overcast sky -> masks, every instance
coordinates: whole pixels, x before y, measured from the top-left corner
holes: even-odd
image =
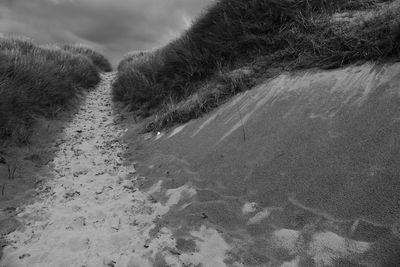
[[[204,8],[209,6],[213,0],[0,0],[0,33],[24,35],[33,38],[39,43],[59,42],[66,43],[85,43],[102,52],[115,64],[119,61],[124,54],[130,51],[148,49],[161,46],[180,34],[184,29],[188,27],[193,19],[201,13]]]

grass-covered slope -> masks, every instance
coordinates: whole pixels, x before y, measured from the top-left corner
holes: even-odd
[[[100,80],[99,71],[87,56],[80,54],[67,52],[56,46],[39,47],[27,39],[2,37],[0,41],[0,140],[3,141],[12,137],[19,141],[27,142],[35,117],[54,117],[61,111],[69,107],[83,91],[96,85]]]
[[[259,78],[266,78],[284,71],[317,67],[322,68],[334,68],[369,60],[398,60],[400,53],[400,9],[398,0],[323,0],[220,0],[207,10],[183,35],[166,46],[129,63],[120,68],[113,90],[115,100],[123,102],[140,115],[158,114],[146,130],[153,130],[195,118],[217,106],[231,96],[256,84]]]

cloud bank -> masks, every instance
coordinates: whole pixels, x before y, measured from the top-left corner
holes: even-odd
[[[211,4],[214,0],[1,0],[0,5],[0,32],[6,34],[13,34],[22,35],[34,38],[38,43],[60,42],[65,43],[85,43],[106,54],[115,65],[125,53],[134,50],[151,49],[162,45],[179,35],[202,10]]]

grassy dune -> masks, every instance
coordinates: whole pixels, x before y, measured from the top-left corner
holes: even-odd
[[[156,119],[148,125],[146,130],[155,130],[198,117],[216,107],[238,92],[249,89],[259,81],[287,70],[314,68],[335,68],[370,60],[398,60],[400,53],[400,5],[398,0],[323,0],[221,0],[205,11],[184,34],[164,47],[135,60],[121,62],[118,75],[113,87],[114,98],[130,107],[131,110],[142,116],[157,114]]]
[[[11,140],[27,143],[36,117],[54,118],[62,111],[72,105],[83,91],[95,86],[100,80],[99,69],[86,54],[91,54],[89,48],[83,53],[64,51],[72,49],[63,49],[52,45],[40,47],[35,45],[32,41],[22,38],[10,38],[2,37],[0,41],[0,141]]]

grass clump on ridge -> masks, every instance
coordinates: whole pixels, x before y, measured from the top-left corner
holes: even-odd
[[[85,56],[69,53],[53,45],[46,48],[36,46],[29,39],[1,37],[0,42],[0,141],[11,140],[27,143],[36,117],[42,117],[53,118],[61,111],[71,106],[83,91],[95,86],[100,80],[99,72],[90,59]]]
[[[123,71],[131,67],[134,62],[136,62],[150,53],[152,52],[148,51],[135,51],[127,54],[124,57],[119,64],[117,68],[117,70],[122,72]]]
[[[88,57],[99,70],[105,72],[110,72],[112,71],[112,67],[110,62],[101,54],[88,47],[87,46],[78,44],[79,45],[71,44],[65,44],[60,46],[61,48],[62,49],[73,54],[82,55]]]
[[[140,115],[145,116],[156,113],[155,120],[147,126],[147,130],[155,130],[195,118],[219,105],[235,94],[248,89],[258,82],[259,78],[265,78],[283,71],[310,68],[335,68],[350,64],[371,60],[387,60],[398,59],[400,54],[400,12],[399,1],[376,0],[249,0],[220,0],[206,12],[180,37],[162,48],[143,57],[120,70],[113,87],[114,100],[123,102]]]

